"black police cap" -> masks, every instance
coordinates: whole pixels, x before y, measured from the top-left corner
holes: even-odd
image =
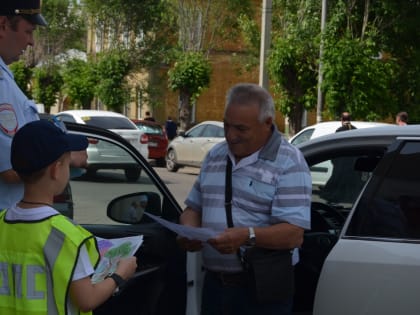
[[[32,23],[37,25],[46,26],[47,22],[41,14],[41,0],[0,0],[0,16],[5,16],[20,15]]]

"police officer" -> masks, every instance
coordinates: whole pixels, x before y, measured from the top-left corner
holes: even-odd
[[[34,45],[33,33],[37,25],[46,26],[47,22],[41,14],[40,0],[1,0],[0,3],[0,152],[0,210],[9,207],[17,202],[22,197],[23,187],[18,176],[12,169],[10,161],[10,151],[12,139],[17,130],[27,123],[39,119],[35,103],[27,98],[17,85],[11,72],[7,65],[18,60],[28,46]]]

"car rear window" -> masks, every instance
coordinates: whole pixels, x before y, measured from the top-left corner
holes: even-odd
[[[131,124],[130,120],[122,117],[118,117],[96,116],[85,116],[81,119],[88,125],[98,127],[106,129],[136,129],[136,127]]]
[[[163,135],[163,131],[161,127],[160,126],[156,126],[148,125],[137,124],[138,128],[147,134],[150,134]]]

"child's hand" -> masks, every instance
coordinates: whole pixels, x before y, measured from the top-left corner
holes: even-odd
[[[137,267],[137,258],[134,256],[126,258],[124,258],[120,259],[117,266],[116,273],[121,276],[124,280],[127,280],[131,278],[135,272]]]

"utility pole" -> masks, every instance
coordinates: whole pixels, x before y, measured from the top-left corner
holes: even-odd
[[[260,50],[260,57],[259,80],[259,85],[264,88],[268,90],[268,75],[266,69],[266,61],[271,41],[271,29],[272,7],[272,0],[263,0],[262,11],[261,39]]]
[[[319,57],[318,83],[317,106],[316,118],[316,122],[318,123],[322,121],[322,115],[324,99],[323,94],[321,90],[321,86],[323,81],[323,55],[324,31],[326,22],[327,0],[322,0],[322,4],[321,25],[321,37]]]

